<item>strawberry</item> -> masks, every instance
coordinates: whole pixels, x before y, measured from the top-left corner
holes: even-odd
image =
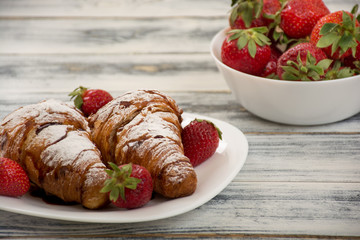
[[[271,46],[271,54],[270,58],[261,75],[261,77],[271,78],[272,79],[276,79],[277,77],[277,63],[278,59],[282,54],[280,50],[275,46]]]
[[[113,97],[106,91],[99,89],[89,89],[81,86],[77,88],[74,91],[69,94],[74,101],[75,106],[83,112],[85,116],[88,116],[95,113],[103,106],[112,100],[113,100]]]
[[[222,134],[220,130],[211,122],[206,120],[199,119],[195,119],[185,126],[182,132],[182,141],[184,149],[184,154],[189,158],[191,163],[194,167],[197,166],[212,156],[215,152],[219,144],[220,139],[222,139]]]
[[[260,1],[256,0],[249,0],[251,1],[243,0],[233,0],[231,6],[232,8],[229,20],[230,27],[234,29],[244,29],[263,26],[265,24],[262,18],[260,17],[262,9],[262,4]]]
[[[268,26],[273,20],[266,18],[267,15],[275,14],[281,7],[279,0],[233,0],[231,4],[232,8],[229,20],[231,28],[236,29],[246,29],[256,27],[264,26]]]
[[[269,26],[274,20],[270,17],[268,16],[273,15],[274,15],[281,10],[282,6],[282,0],[263,0],[263,4],[262,15],[263,21],[265,22],[265,26]]]
[[[289,0],[280,13],[280,27],[288,37],[293,38],[304,38],[310,35],[314,26],[320,18],[330,13],[329,9],[325,5],[322,0]]]
[[[269,78],[274,79],[278,78],[277,77],[277,61],[274,61],[270,60],[265,67],[263,73],[262,72],[261,77]]]
[[[15,197],[21,196],[28,192],[30,186],[30,182],[28,177],[26,173],[20,165],[16,162],[10,159],[1,157],[0,160],[0,195],[10,196]]]
[[[329,14],[323,17],[318,21],[313,30],[310,37],[310,41],[318,47],[323,49],[329,58],[336,59],[342,59],[351,55],[355,56],[356,48],[359,44],[360,38],[360,27],[359,23],[353,16],[350,12],[341,11],[337,11]]]
[[[261,18],[257,18],[251,21],[251,23],[248,27],[247,25],[242,17],[237,17],[236,19],[232,21],[230,19],[230,27],[233,29],[245,29],[257,27],[265,26],[265,23],[263,19]]]
[[[326,54],[320,49],[311,43],[301,43],[291,48],[282,54],[278,60],[277,73],[280,79],[287,80],[291,80],[314,81],[321,80],[324,78],[326,71],[332,63],[332,60],[326,58]]]
[[[139,165],[133,164],[127,164],[119,166],[113,163],[109,163],[112,170],[108,169],[106,171],[110,178],[106,180],[104,186],[101,190],[102,193],[109,192],[109,198],[112,203],[116,206],[120,208],[124,208],[131,209],[138,208],[143,206],[151,200],[153,189],[153,183],[151,175],[149,171],[144,167]]]
[[[270,58],[271,54],[271,50],[269,45],[271,44],[270,39],[263,34],[267,32],[267,27],[258,27],[260,28],[242,29],[235,29],[228,32],[228,35],[222,44],[221,53],[222,62],[228,66],[236,70],[246,73],[259,76],[268,62]]]
[[[355,56],[351,55],[345,58],[344,58],[343,62],[346,67],[350,67],[351,69],[355,70],[356,74],[360,74],[360,45],[359,43],[356,49],[356,53]]]

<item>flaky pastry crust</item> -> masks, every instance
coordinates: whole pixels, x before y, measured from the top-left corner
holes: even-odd
[[[47,100],[39,103],[25,106],[14,111],[4,118],[0,125],[0,156],[9,158],[15,160],[24,168],[32,182],[39,187],[45,190],[46,193],[54,195],[60,198],[66,202],[77,202],[82,204],[85,208],[95,209],[104,206],[108,201],[108,195],[100,192],[107,176],[104,170],[106,167],[102,162],[100,152],[90,139],[90,131],[87,121],[80,111],[71,106],[59,101],[53,100]]]
[[[119,165],[128,163],[132,163],[141,165],[148,169],[152,175],[154,186],[154,191],[168,198],[176,198],[190,195],[196,190],[197,180],[196,174],[188,158],[184,155],[183,146],[181,140],[181,117],[182,111],[177,105],[173,99],[158,91],[150,90],[139,90],[126,93],[122,96],[118,97],[103,107],[95,114],[89,117],[89,123],[92,133],[92,139],[101,151],[104,162],[114,162]]]

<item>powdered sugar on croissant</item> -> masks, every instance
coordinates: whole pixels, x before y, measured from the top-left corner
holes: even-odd
[[[190,195],[196,190],[197,180],[196,174],[188,158],[184,156],[181,138],[181,118],[182,110],[178,107],[173,99],[157,91],[151,90],[140,90],[127,93],[115,99],[106,105],[89,118],[89,124],[92,130],[92,138],[101,151],[105,162],[114,162],[118,165],[128,163],[132,163],[141,165],[147,168],[151,174],[154,182],[154,190],[166,197],[173,198]]]
[[[106,204],[108,201],[107,195],[100,192],[106,178],[105,167],[101,160],[101,155],[98,149],[90,139],[90,130],[87,122],[81,113],[73,107],[59,101],[53,100],[48,100],[39,103],[22,107],[6,116],[1,123],[0,128],[0,156],[10,158],[21,164],[29,176],[30,180],[35,184],[45,190],[48,194],[52,194],[67,202],[79,202],[84,206],[91,209],[98,208]]]

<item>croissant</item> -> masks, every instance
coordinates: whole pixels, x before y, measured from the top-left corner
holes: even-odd
[[[77,110],[73,107],[62,102],[54,100],[47,100],[39,103],[19,108],[4,118],[0,126],[0,156],[10,158],[16,161],[24,168],[28,175],[31,182],[43,189],[48,194],[54,195],[66,202],[77,202],[90,209],[95,209],[104,206],[108,201],[108,196],[104,193],[99,193],[107,177],[105,170],[106,166],[102,162],[100,152],[90,139],[90,129],[84,116]]]
[[[103,107],[96,114],[89,116],[89,123],[92,133],[92,139],[101,151],[105,163],[110,162],[114,162],[119,165],[129,163],[141,165],[148,169],[153,179],[154,191],[168,198],[175,198],[190,195],[196,190],[197,180],[196,174],[188,158],[184,155],[183,146],[181,140],[181,117],[182,111],[178,107],[173,99],[157,91],[149,90],[139,90],[127,93],[118,97]]]

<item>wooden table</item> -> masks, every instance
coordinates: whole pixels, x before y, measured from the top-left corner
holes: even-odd
[[[127,91],[142,88],[158,89],[172,96],[185,111],[213,117],[236,126],[246,135],[249,143],[249,153],[243,168],[231,183],[219,194],[208,202],[192,211],[166,219],[148,222],[119,224],[85,223],[48,219],[0,211],[0,238],[23,239],[59,239],[68,238],[87,239],[93,237],[100,239],[122,238],[131,239],[154,238],[204,239],[229,238],[265,239],[288,238],[293,239],[313,238],[360,239],[360,114],[341,122],[325,125],[307,127],[282,125],[257,118],[236,103],[209,54],[209,43],[214,34],[227,25],[227,16],[231,1],[207,0],[145,0],[141,1],[123,0],[85,0],[81,1],[65,0],[0,0],[0,119],[19,106],[37,102],[46,98],[53,98],[68,101],[67,93],[80,85],[109,90],[115,96]],[[330,10],[348,9],[359,0],[326,0]]]

